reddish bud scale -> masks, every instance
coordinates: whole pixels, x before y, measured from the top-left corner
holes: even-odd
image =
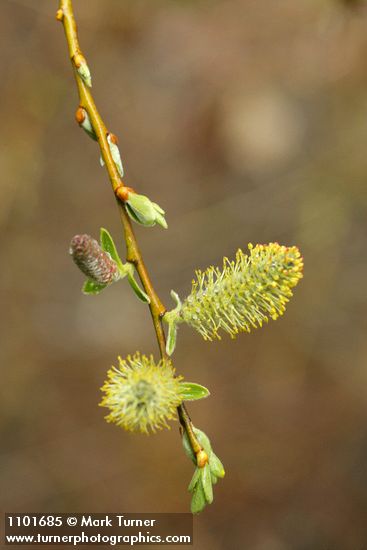
[[[83,123],[86,117],[84,109],[81,107],[79,107],[76,112],[75,115],[76,120],[79,125]]]
[[[135,193],[135,191],[131,188],[124,185],[121,185],[115,189],[115,193],[118,199],[119,198],[122,202],[126,202],[128,200],[130,192],[131,193]]]
[[[112,142],[113,143],[117,145],[118,143],[118,139],[116,135],[112,133],[110,133],[107,135],[111,138],[110,139]]]
[[[208,463],[209,459],[207,453],[204,451],[206,450],[201,449],[197,455],[196,454],[197,466],[200,468],[202,468]]]
[[[81,271],[90,279],[99,284],[109,284],[117,280],[120,276],[119,269],[116,263],[101,247],[95,239],[88,235],[87,234],[74,236],[70,244],[70,253],[72,256],[74,261]]]
[[[85,58],[81,53],[78,53],[74,55],[73,60],[76,67],[76,68],[80,68],[83,63],[85,64],[86,63],[86,59]]]

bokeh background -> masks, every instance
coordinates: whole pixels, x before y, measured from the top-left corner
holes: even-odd
[[[367,379],[366,305],[367,51],[367,10],[365,2],[328,0],[74,0],[81,42],[92,70],[95,100],[109,129],[119,136],[128,183],[166,208],[169,230],[135,228],[156,288],[169,308],[172,287],[183,296],[189,291],[194,269],[217,263],[248,243],[276,241],[301,248],[305,261],[305,276],[283,318],[252,334],[209,344],[187,327],[181,327],[175,361],[178,372],[211,388],[211,398],[189,406],[194,423],[208,433],[227,470],[226,478],[216,486],[214,504],[195,520],[195,548],[267,550],[363,550],[367,548]],[[55,20],[56,0],[2,0],[0,8],[0,109],[1,341],[0,497],[2,511],[117,512],[188,511],[187,485],[194,470],[182,451],[177,422],[169,430],[150,437],[128,434],[103,420],[104,411],[97,406],[106,371],[120,353],[158,353],[148,311],[122,283],[95,298],[81,295],[82,277],[68,256],[69,239],[78,232],[97,236],[101,225],[109,228],[124,253],[117,210],[105,172],[99,165],[97,147],[73,122],[78,101],[62,27]]]

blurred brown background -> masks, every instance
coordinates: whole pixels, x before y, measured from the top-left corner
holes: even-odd
[[[283,319],[251,334],[208,344],[187,327],[181,327],[175,361],[178,372],[211,388],[212,397],[189,407],[195,424],[209,434],[228,474],[216,487],[214,504],[195,520],[195,548],[266,550],[362,550],[367,548],[367,348],[365,333],[366,302],[367,52],[367,10],[364,2],[328,0],[74,0],[81,43],[92,70],[94,98],[109,129],[119,136],[128,183],[165,207],[169,230],[136,228],[155,286],[169,308],[171,287],[184,296],[189,290],[194,269],[217,262],[249,243],[276,241],[300,246],[305,259],[305,275]],[[105,171],[99,167],[97,146],[74,123],[77,96],[62,27],[55,19],[57,1],[2,0],[0,8],[1,140],[0,152],[1,296],[1,427],[0,488],[2,511],[78,511],[99,512],[188,511],[187,485],[194,469],[182,452],[177,421],[170,430],[151,437],[128,434],[104,421],[104,411],[97,406],[106,371],[120,353],[158,353],[148,311],[122,283],[97,297],[84,297],[80,291],[83,278],[68,256],[69,241],[76,232],[98,235],[100,226],[108,227],[124,251],[118,216]]]

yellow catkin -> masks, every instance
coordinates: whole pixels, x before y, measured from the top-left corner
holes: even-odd
[[[106,417],[107,422],[112,422],[129,431],[146,433],[153,432],[164,427],[169,428],[167,421],[176,418],[176,408],[182,401],[180,384],[183,377],[175,377],[174,369],[169,361],[161,361],[156,365],[153,358],[137,353],[132,356],[128,356],[126,360],[119,358],[119,368],[112,367],[108,372],[106,381],[101,389],[104,394],[100,406],[109,408],[110,412]]]
[[[293,294],[292,289],[302,277],[303,260],[297,246],[288,247],[273,243],[265,245],[248,245],[249,254],[245,254],[242,250],[238,250],[234,262],[224,258],[222,271],[217,267],[210,267],[205,271],[196,271],[196,280],[193,281],[191,293],[182,304],[181,319],[193,327],[207,340],[221,339],[220,330],[225,331],[233,338],[240,332],[250,332],[252,328],[260,327],[270,319],[276,319],[284,313],[288,301]]]

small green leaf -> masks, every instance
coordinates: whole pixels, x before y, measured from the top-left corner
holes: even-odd
[[[137,223],[142,225],[146,225],[142,223],[140,219],[135,212],[129,205],[126,201],[125,204],[125,205],[127,212],[131,219],[132,219]]]
[[[164,215],[164,210],[158,205],[150,200],[147,196],[138,194],[130,191],[128,198],[125,202],[126,209],[128,214],[133,220],[142,225],[149,227],[153,226],[157,223],[167,229],[167,224]]]
[[[159,213],[163,215],[165,214],[165,211],[156,203],[152,202],[152,204],[155,210]]]
[[[172,355],[174,351],[176,346],[177,332],[177,324],[174,322],[172,322],[168,324],[168,331],[166,345],[166,351],[169,356],[171,356]]]
[[[105,284],[101,284],[93,281],[89,279],[87,279],[82,288],[82,292],[85,294],[90,295],[96,295],[100,293],[107,285]]]
[[[121,178],[123,178],[124,174],[124,169],[122,164],[120,152],[118,147],[117,144],[112,141],[111,134],[108,134],[107,139],[107,140],[109,144],[111,155],[118,171]]]
[[[212,451],[212,450],[210,441],[207,435],[202,431],[196,428],[193,429],[193,430],[200,444],[204,449],[206,453],[207,453],[209,457]]]
[[[204,467],[202,469],[202,475],[201,475],[204,492],[207,503],[211,504],[213,501],[213,493],[211,476],[210,467],[208,463],[206,463]]]
[[[92,87],[91,74],[88,66],[86,62],[84,60],[77,69],[77,71],[79,75],[82,79],[85,84],[89,87]]]
[[[197,400],[208,397],[210,394],[209,390],[205,387],[199,384],[195,383],[185,382],[181,382],[181,392],[184,401],[192,401]],[[167,341],[168,343],[168,338]]]
[[[212,485],[215,485],[217,483],[218,479],[211,471],[211,475]]]
[[[173,290],[171,290],[170,294],[172,298],[176,303],[176,306],[174,312],[175,310],[177,314],[179,314],[182,308],[182,303],[180,298],[178,294]]]
[[[95,131],[89,131],[89,129],[87,129],[82,125],[81,125],[85,131],[89,136],[90,137],[95,141],[98,141],[98,139],[95,133],[93,132]]]
[[[144,195],[142,195],[135,193],[130,193],[127,202],[126,200],[126,205],[130,211],[134,212],[134,220],[143,225],[150,226],[155,225],[155,220],[156,212],[150,199]]]
[[[138,298],[139,298],[142,302],[150,304],[150,299],[148,295],[141,289],[134,277],[134,275],[133,270],[129,270],[127,274],[129,284]]]
[[[201,478],[198,483],[196,485],[194,489],[192,498],[191,503],[191,512],[194,514],[200,513],[205,507],[206,505],[206,499],[204,491],[201,480]]]
[[[166,352],[170,357],[173,353],[176,345],[177,331],[177,325],[180,321],[180,314],[182,306],[181,300],[176,292],[172,290],[171,292],[171,296],[176,303],[176,307],[170,311],[166,311],[163,317],[163,321],[168,324],[168,331],[166,347]]]
[[[196,468],[190,483],[188,487],[188,491],[192,493],[194,489],[199,480],[201,474],[199,468]]]
[[[182,437],[182,442],[185,453],[188,457],[188,458],[192,460],[192,461],[196,466],[196,458],[195,454],[192,449],[187,433],[185,431]]]
[[[212,451],[209,458],[209,462],[211,473],[217,477],[222,478],[224,477],[225,473],[225,471],[222,463],[218,457],[217,457],[213,451]]]
[[[165,219],[164,215],[156,211],[156,223],[158,224],[165,229],[169,228],[168,227],[168,225]]]
[[[105,228],[101,228],[100,231],[100,243],[103,250],[109,254],[110,254],[111,258],[118,264],[120,268],[123,266],[122,262],[117,252],[117,250],[115,244],[111,235]]]
[[[199,513],[205,508],[206,504],[211,504],[213,501],[213,486],[217,483],[218,479],[224,477],[225,473],[222,463],[212,450],[209,438],[203,431],[193,427],[194,433],[199,443],[208,455],[208,462],[200,469],[197,465],[188,488],[192,494],[191,509],[192,513]],[[196,466],[197,462],[196,456],[191,447],[189,439],[185,431],[182,440],[185,452]]]
[[[83,129],[94,141],[98,141],[97,136],[94,130],[89,116],[87,111],[84,108],[80,107],[79,108],[77,112],[78,118],[78,122],[79,124]]]

